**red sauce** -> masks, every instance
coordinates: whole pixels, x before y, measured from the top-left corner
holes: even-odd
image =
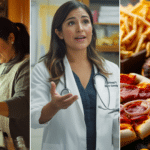
[[[131,120],[126,117],[127,116],[121,115],[120,118],[120,123],[129,123],[130,125],[131,121]]]
[[[143,121],[147,120],[148,119],[148,115],[142,115],[138,116],[135,116],[131,118],[132,124],[134,124],[134,126],[136,126],[143,123]]]
[[[120,130],[123,130],[128,128],[128,126],[123,126],[125,125],[121,126],[120,125]]]
[[[120,77],[120,83],[134,84],[136,84],[135,81],[135,77],[137,76],[133,75],[125,74],[121,74]]]

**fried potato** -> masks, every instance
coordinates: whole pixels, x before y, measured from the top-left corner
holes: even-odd
[[[135,54],[141,51],[142,50],[146,49],[147,51],[146,57],[149,57],[150,55],[150,1],[143,0],[139,0],[141,1],[134,6],[133,6],[130,4],[125,7],[124,6],[120,6],[120,38],[121,58],[124,59],[130,57]]]

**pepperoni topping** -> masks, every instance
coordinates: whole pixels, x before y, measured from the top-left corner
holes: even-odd
[[[135,101],[131,101],[123,105],[125,113],[130,116],[137,116],[145,114],[148,114],[150,110],[149,103],[148,101],[142,100],[133,100]]]
[[[147,108],[141,105],[141,102],[136,102],[138,103],[134,103],[127,108],[128,112],[131,113],[143,113]]]
[[[128,101],[132,100],[137,99],[139,92],[139,88],[133,85],[128,85],[130,86],[122,87],[120,91],[120,96],[122,99],[122,100],[127,102]]]

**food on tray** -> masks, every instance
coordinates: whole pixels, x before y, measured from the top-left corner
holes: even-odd
[[[144,64],[142,68],[142,73],[141,74],[146,77],[150,79],[150,57],[149,57]]]
[[[133,7],[130,3],[127,7],[120,6],[120,49],[121,59],[125,59],[132,56],[132,55],[136,54],[140,51],[146,49],[147,51],[146,57],[150,56],[150,1],[143,0],[139,0],[141,1],[134,6]]]
[[[121,101],[120,108],[120,136],[121,146],[124,146],[131,143],[136,140],[141,139],[143,140],[146,137],[150,135],[150,81],[149,79],[142,76],[134,73],[129,73],[131,74],[121,74],[120,77],[120,97]]]

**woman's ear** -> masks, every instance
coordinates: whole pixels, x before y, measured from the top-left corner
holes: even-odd
[[[14,33],[10,33],[8,37],[8,42],[12,44],[14,44],[15,40],[15,36]]]
[[[55,29],[55,32],[58,37],[62,40],[63,39],[63,35],[61,31],[58,31],[58,29]]]

